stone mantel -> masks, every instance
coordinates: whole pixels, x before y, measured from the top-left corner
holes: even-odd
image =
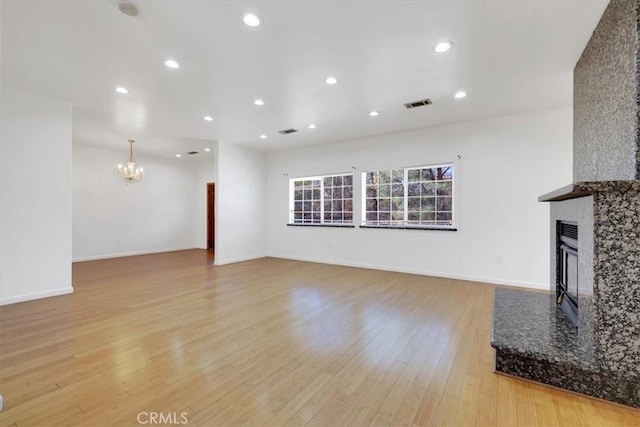
[[[636,192],[640,191],[640,181],[636,180],[623,180],[619,181],[594,181],[573,183],[543,195],[538,198],[538,202],[554,202],[583,197],[598,193],[621,192],[626,192],[631,191]]]

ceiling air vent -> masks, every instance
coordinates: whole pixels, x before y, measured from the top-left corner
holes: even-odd
[[[281,134],[285,135],[293,133],[298,132],[296,129],[290,128],[278,131]]]
[[[432,104],[432,101],[428,98],[422,100],[406,103],[404,105],[406,109],[411,109]]]
[[[186,154],[192,155],[199,154],[199,152],[195,151],[191,151]]]

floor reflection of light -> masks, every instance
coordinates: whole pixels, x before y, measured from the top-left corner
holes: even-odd
[[[365,345],[363,353],[369,363],[383,369],[387,369],[395,362],[395,357],[384,357],[385,353],[390,350],[397,348],[399,344],[405,346],[399,341],[411,331],[407,331],[407,322],[403,318],[401,313],[395,312],[385,311],[381,313],[366,311],[363,317],[363,330],[369,330],[380,331],[368,345]]]
[[[115,345],[115,353],[116,373],[120,380],[124,381],[128,380],[130,376],[135,375],[138,370],[147,366],[148,360],[146,355],[141,348],[127,345],[129,343],[122,343],[122,345]]]
[[[346,312],[332,310],[330,314],[322,311],[325,306],[325,299],[321,292],[314,288],[306,287],[297,287],[292,290],[291,297],[292,301],[291,310],[293,316],[291,329],[295,340],[302,346],[310,346],[314,351],[327,352],[340,348],[347,344],[349,336],[350,322],[352,315],[350,310]]]
[[[406,310],[399,307],[388,306],[378,301],[372,304],[359,304],[353,305],[347,300],[338,303],[335,295],[327,296],[319,289],[301,286],[292,289],[290,296],[290,319],[287,328],[298,346],[307,348],[319,355],[325,355],[331,352],[339,352],[355,345],[359,349],[359,353],[370,366],[382,369],[390,369],[397,359],[393,355],[409,345],[416,345],[415,340],[427,340],[433,343],[424,356],[424,364],[437,364],[443,354],[459,344],[456,334],[450,323],[439,318],[439,310],[416,308],[412,310]],[[416,324],[425,326],[416,330]]]
[[[362,353],[367,359],[369,363],[383,370],[389,369],[396,361],[396,357],[387,357],[411,344],[413,340],[424,340],[429,331],[438,330],[436,338],[429,340],[434,343],[427,351],[424,363],[438,365],[443,350],[456,344],[449,328],[449,324],[440,320],[436,317],[412,312],[407,312],[400,309],[392,309],[378,312],[366,310],[363,314],[363,331],[375,331],[375,335],[369,344],[365,346]],[[422,330],[417,330],[409,325],[415,325],[417,321],[426,327]]]
[[[171,340],[171,352],[173,357],[174,363],[181,367],[184,365],[184,361],[185,351],[182,341],[179,337],[174,336]]]
[[[311,309],[316,310],[323,306],[323,297],[317,289],[305,287],[295,287],[292,294],[293,298],[294,308],[299,308],[306,312]]]

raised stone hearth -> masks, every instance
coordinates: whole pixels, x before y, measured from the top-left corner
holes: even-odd
[[[496,371],[543,383],[634,407],[640,407],[640,377],[623,372],[613,371],[601,366],[592,354],[579,345],[576,328],[570,323],[564,314],[555,303],[553,296],[542,293],[498,288],[495,293],[494,304],[494,314],[491,342],[496,351]]]

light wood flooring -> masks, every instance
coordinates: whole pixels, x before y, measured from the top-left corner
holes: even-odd
[[[493,285],[269,258],[223,266],[212,266],[207,251],[194,250],[80,263],[73,265],[74,294],[0,307],[0,390],[6,407],[0,415],[0,426],[100,425],[151,425],[151,418],[191,426],[247,425],[328,426],[364,425],[521,426],[640,426],[639,411],[493,373],[493,351],[489,344]]]

